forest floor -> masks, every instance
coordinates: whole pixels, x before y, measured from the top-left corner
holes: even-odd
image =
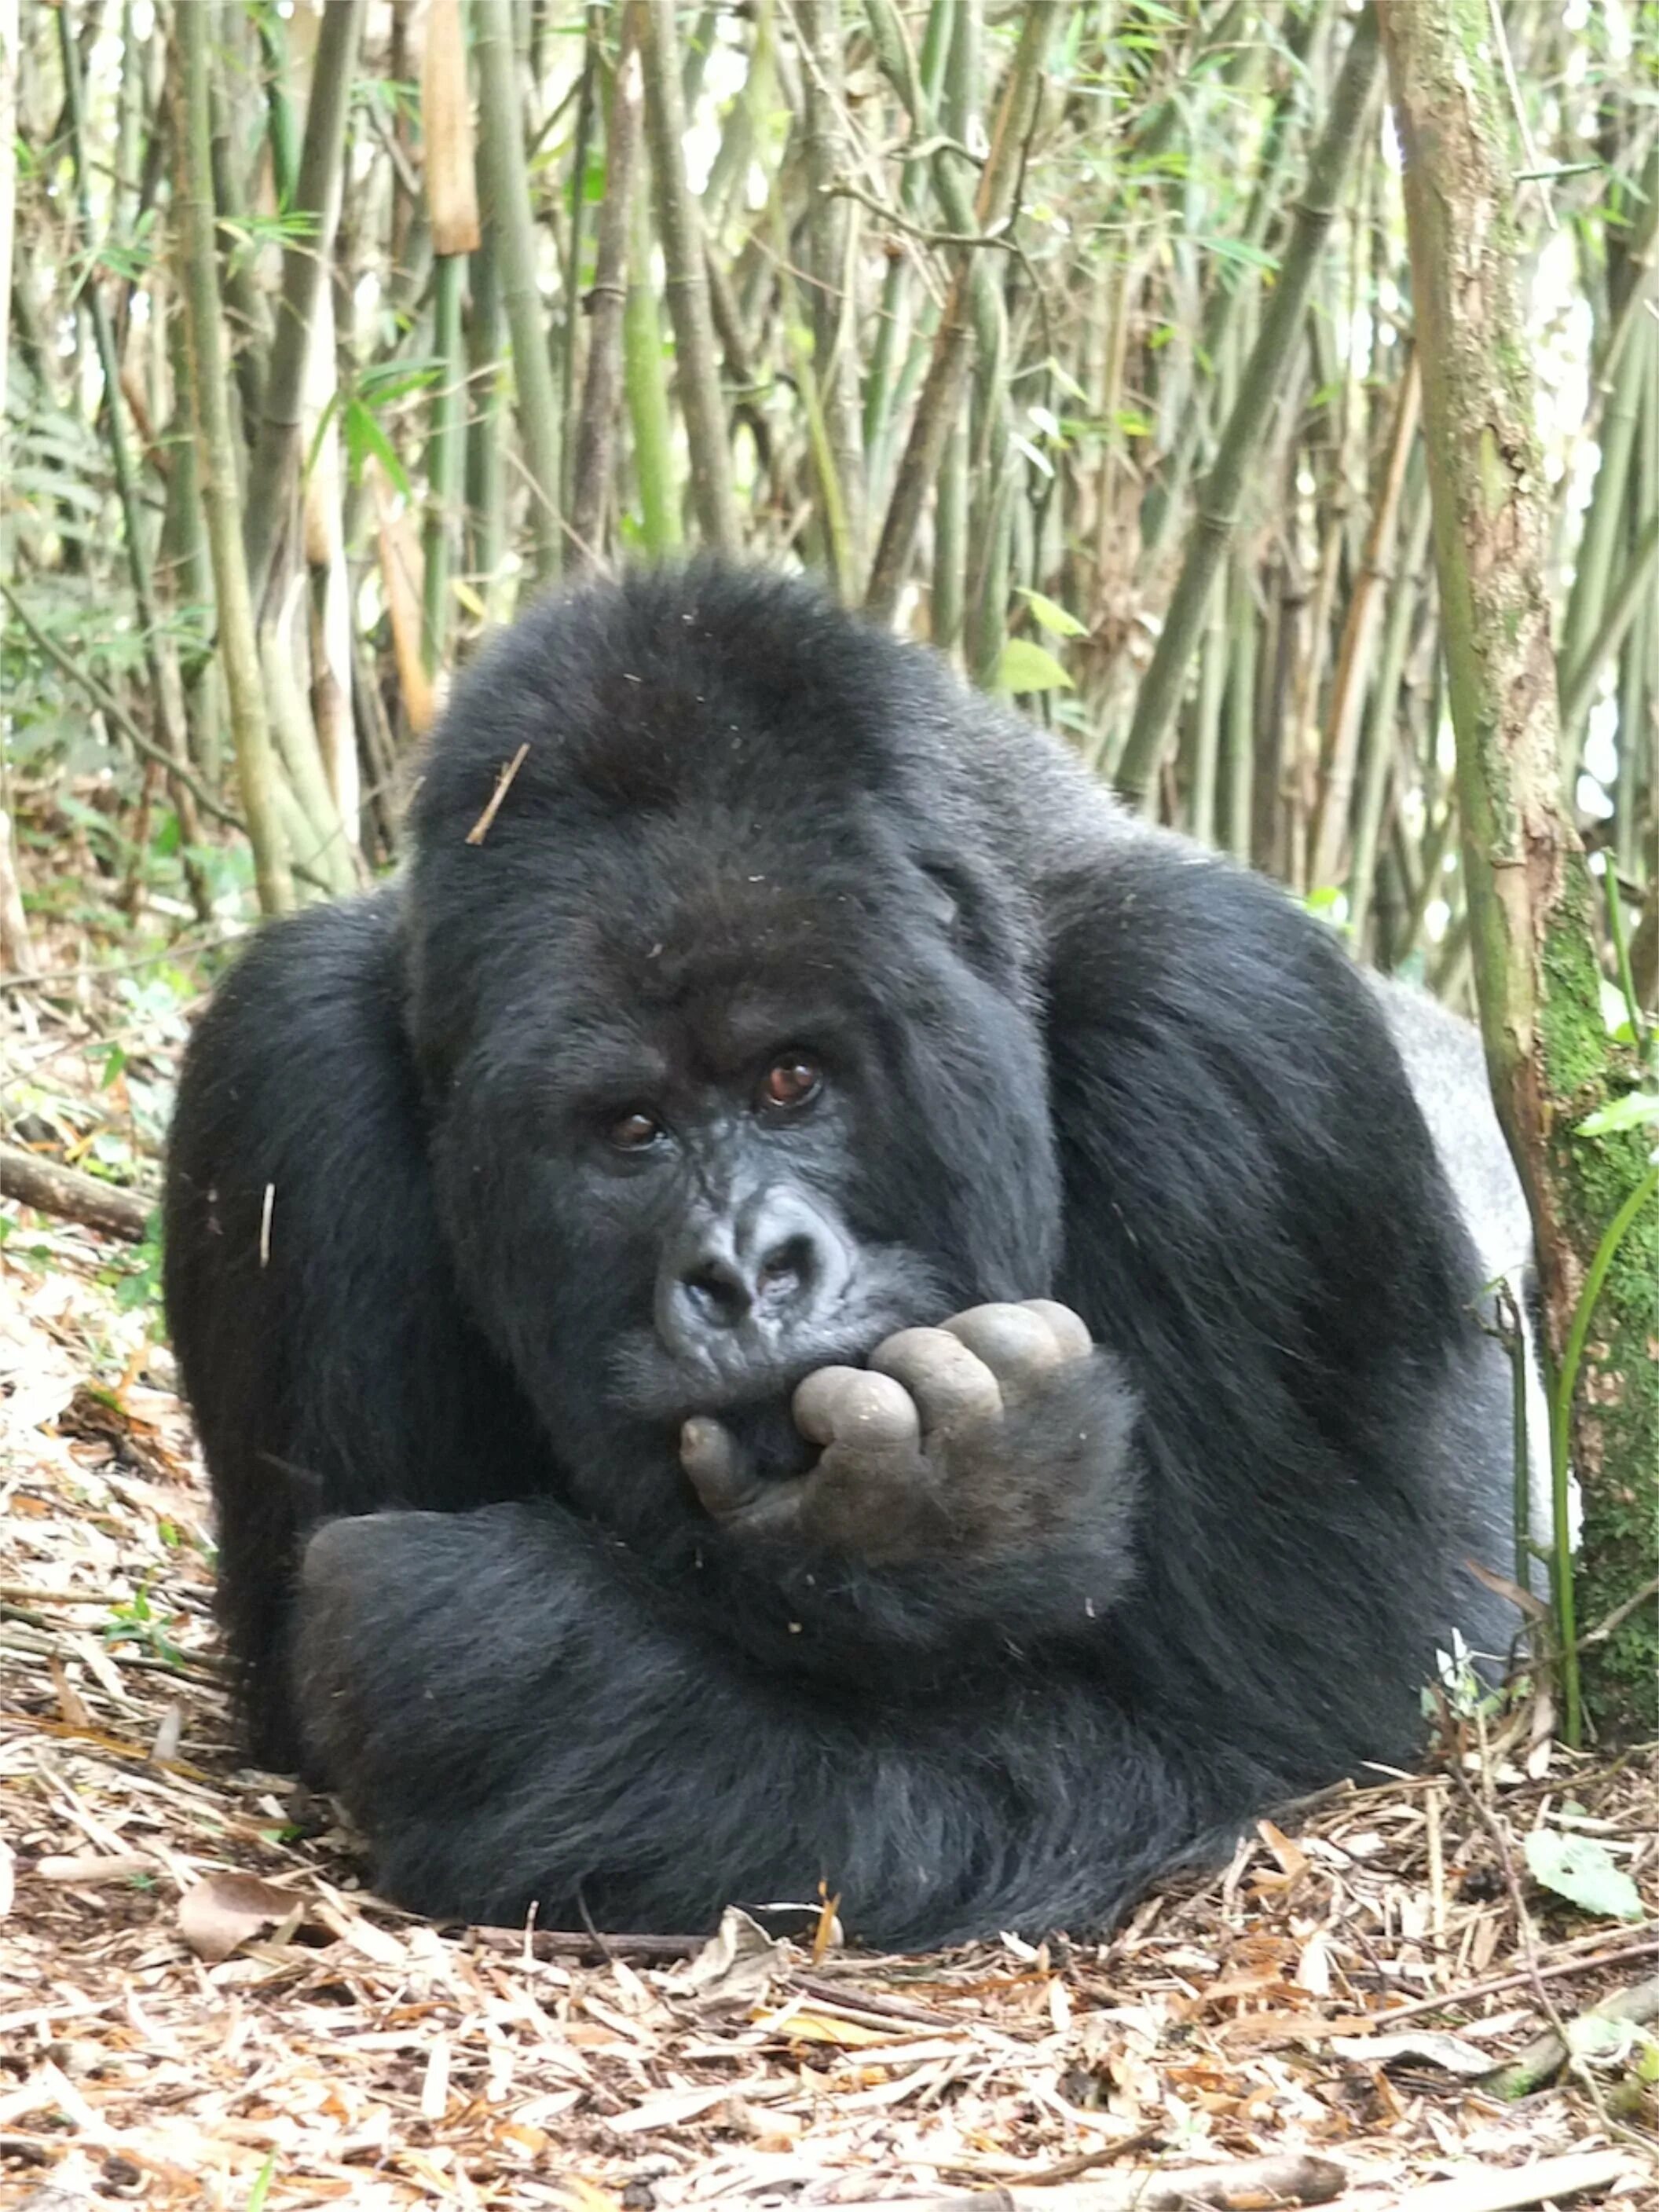
[[[210,1501],[154,1304],[153,1252],[7,1204],[0,1255],[0,2208],[401,2206],[428,2203],[635,2212],[727,2200],[757,2207],[902,2198],[1073,2212],[1334,2202],[1358,2212],[1489,2212],[1545,2202],[1659,2207],[1659,2042],[1587,2008],[1659,1976],[1659,1748],[1570,1757],[1552,1743],[1538,1703],[1446,1723],[1431,1769],[1337,1792],[1247,1835],[1222,1875],[1161,1887],[1109,1942],[991,1943],[939,1957],[882,1957],[775,1942],[733,1914],[712,1947],[679,1932],[610,1940],[430,1927],[377,1902],[330,1809],[242,1764],[229,1736],[213,1623]],[[11,994],[3,1027],[12,1141],[143,1176],[182,1022],[163,998],[97,988]],[[1492,2073],[1567,2027],[1573,2068],[1518,2101],[1498,2094]]]

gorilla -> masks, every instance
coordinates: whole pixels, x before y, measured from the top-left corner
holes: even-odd
[[[1364,1766],[1411,1758],[1437,1646],[1500,1650],[1510,1618],[1466,1563],[1507,1564],[1512,1416],[1509,1364],[1482,1318],[1477,1211],[1519,1200],[1461,1026],[1364,979],[1334,935],[1272,884],[1125,816],[1059,743],[796,579],[696,563],[555,597],[499,639],[459,681],[412,805],[410,864],[389,887],[263,929],[216,994],[185,1059],[165,1200],[167,1310],[218,1506],[220,1599],[252,1754],[333,1790],[370,1842],[380,1888],[413,1910],[483,1922],[698,1929],[723,1907],[836,1898],[849,1936],[893,1948],[1109,1924],[1161,1869],[1223,1855],[1253,1815]],[[1417,1091],[1467,1157],[1460,1204]]]

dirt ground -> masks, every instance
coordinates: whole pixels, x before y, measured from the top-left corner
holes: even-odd
[[[0,2206],[398,2207],[428,2203],[644,2212],[716,2201],[777,2206],[897,2197],[1084,2211],[1304,2202],[1468,2212],[1540,2203],[1659,2207],[1659,2046],[1650,2029],[1581,2014],[1621,1990],[1651,2006],[1659,1965],[1659,1750],[1565,1755],[1536,1701],[1446,1724],[1431,1771],[1337,1791],[1247,1836],[1222,1875],[1161,1888],[1110,1942],[994,1943],[933,1959],[856,1956],[831,1943],[778,1944],[732,1915],[712,1948],[704,1929],[612,1940],[430,1927],[375,1902],[329,1808],[242,1765],[228,1734],[213,1624],[209,1500],[138,1250],[9,1204],[0,1259]],[[1505,2100],[1492,2077],[1552,2029],[1571,2025],[1572,2064],[1524,2100]],[[1587,1847],[1596,1870],[1585,1905],[1534,1880],[1535,1833]],[[63,1050],[51,1018],[9,1032],[21,1060]]]

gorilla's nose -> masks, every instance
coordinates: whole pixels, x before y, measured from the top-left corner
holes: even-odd
[[[846,1239],[818,1209],[799,1194],[774,1191],[757,1194],[719,1218],[706,1218],[690,1227],[665,1255],[657,1296],[659,1324],[665,1339],[677,1350],[696,1351],[714,1337],[750,1326],[768,1334],[785,1334],[827,1310],[843,1292],[851,1269]]]

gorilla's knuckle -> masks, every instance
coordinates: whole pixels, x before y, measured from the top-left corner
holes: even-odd
[[[994,1419],[1002,1408],[996,1375],[982,1359],[945,1328],[906,1330],[886,1339],[872,1355],[872,1368],[901,1385],[919,1407],[923,1425],[930,1430],[965,1421]]]
[[[799,1385],[793,1401],[795,1421],[804,1436],[822,1444],[859,1445],[877,1451],[914,1443],[920,1434],[920,1418],[913,1398],[899,1382],[887,1375],[848,1367],[831,1367],[816,1370]]]

